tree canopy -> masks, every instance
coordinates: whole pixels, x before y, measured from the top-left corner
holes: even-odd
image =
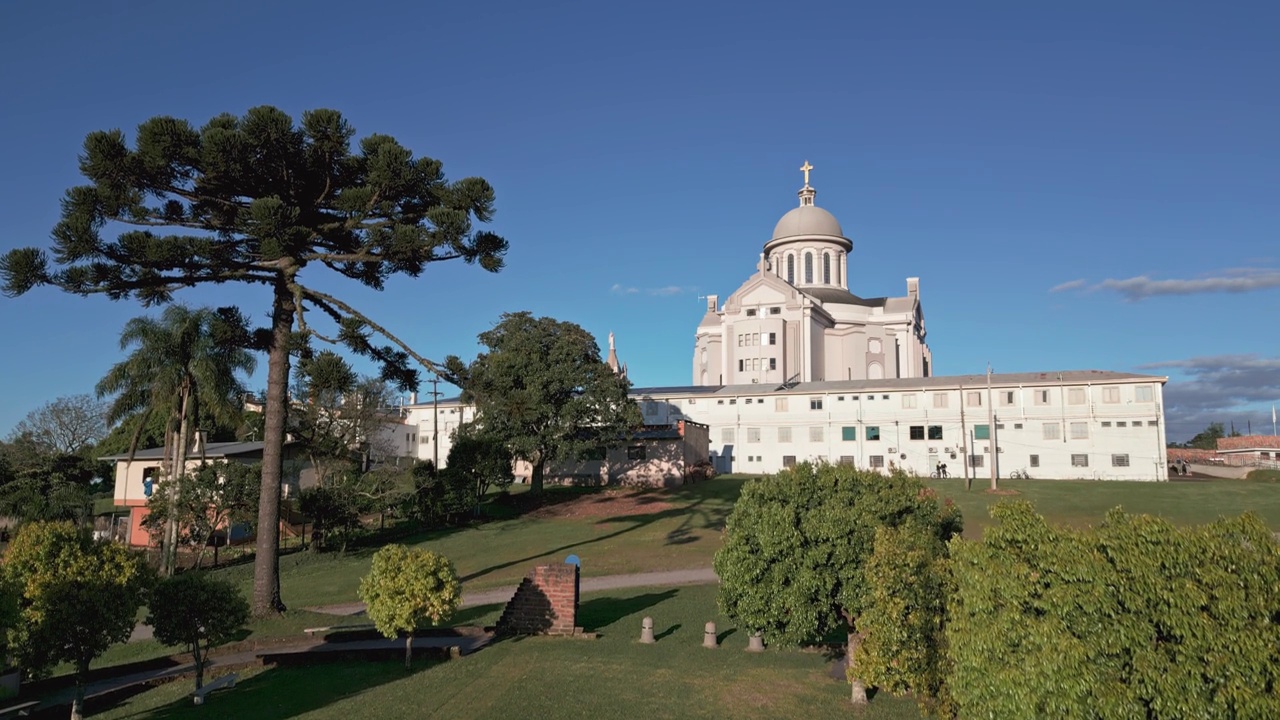
[[[513,455],[532,464],[531,492],[541,492],[546,462],[573,457],[586,450],[619,444],[644,422],[634,402],[628,396],[629,380],[614,373],[602,359],[595,339],[580,326],[546,317],[536,318],[528,312],[506,313],[494,328],[479,335],[479,342],[488,349],[467,366],[455,355],[446,360],[447,378],[462,389],[464,401],[475,403],[477,429],[504,442]]]
[[[198,571],[188,571],[159,583],[151,594],[147,624],[152,626],[156,640],[165,645],[185,647],[193,656],[195,667],[195,688],[200,689],[203,685],[204,671],[210,648],[232,639],[249,620],[249,606],[239,590],[230,580],[213,577]]]
[[[406,667],[411,667],[413,633],[417,628],[446,621],[456,610],[461,598],[461,586],[453,565],[447,558],[430,551],[393,544],[383,547],[374,556],[369,574],[361,580],[358,593],[367,606],[367,614],[381,634],[392,639],[402,632],[406,634]]]
[[[1258,517],[1225,518],[1205,526],[1180,528],[1161,518],[1111,511],[1097,529],[1052,528],[1027,502],[1003,502],[991,511],[997,523],[986,530],[980,542],[956,541],[951,558],[955,587],[946,634],[954,670],[949,685],[962,717],[1037,718],[1212,718],[1280,717],[1280,578],[1280,546]]]
[[[862,617],[871,601],[872,589],[866,574],[878,530],[891,527],[913,535],[925,546],[939,546],[961,531],[959,509],[939,502],[920,480],[899,472],[888,476],[846,465],[804,464],[746,483],[727,522],[723,544],[713,564],[720,581],[718,603],[723,612],[774,643],[797,644],[818,642],[833,631],[845,631],[849,639],[849,656],[854,657],[861,639]],[[866,702],[865,688],[860,680],[853,679],[854,702]]]
[[[126,641],[133,630],[137,611],[144,601],[152,579],[143,561],[119,544],[94,542],[88,529],[65,522],[34,522],[22,526],[5,556],[4,573],[19,591],[19,622],[11,636],[14,642],[11,649],[28,675],[41,675],[63,661],[73,664],[76,676],[76,691],[71,714],[73,720],[80,718],[90,662],[112,645]]]
[[[60,397],[31,412],[16,425],[12,434],[13,438],[24,437],[44,448],[52,454],[67,455],[77,454],[93,446],[107,434],[108,424],[106,406],[91,395],[81,394]]]
[[[507,241],[492,232],[473,229],[473,222],[490,222],[495,194],[487,181],[474,177],[448,182],[439,161],[414,155],[390,136],[373,134],[352,145],[355,131],[337,110],[304,111],[299,123],[279,109],[262,105],[241,116],[220,114],[198,129],[185,120],[159,115],[140,124],[131,147],[120,130],[92,132],[85,141],[79,169],[89,182],[66,191],[51,253],[32,247],[13,249],[0,259],[4,293],[13,296],[47,284],[75,294],[139,299],[145,306],[169,302],[182,288],[229,283],[265,288],[271,294],[270,326],[252,334],[254,348],[268,351],[262,485],[253,603],[256,614],[281,610],[278,567],[278,524],[290,355],[314,339],[341,343],[380,364],[382,377],[402,389],[417,387],[418,373],[411,359],[433,370],[437,366],[346,301],[304,278],[321,269],[379,291],[393,275],[419,276],[430,263],[459,259],[494,272],[502,267]]]

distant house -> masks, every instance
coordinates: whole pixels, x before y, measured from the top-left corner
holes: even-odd
[[[133,546],[148,546],[153,541],[142,523],[149,513],[146,505],[155,488],[163,462],[164,448],[151,448],[135,452],[131,458],[128,454],[110,455],[100,459],[115,462],[114,506],[129,508],[129,522],[124,537],[126,543]],[[198,468],[202,462],[218,460],[251,464],[262,461],[263,442],[220,442],[204,443],[197,441],[189,454],[187,465],[189,471]],[[290,445],[285,446],[285,476],[282,482],[282,494],[285,498],[296,496],[302,489],[315,484],[314,472],[305,456]]]
[[[1269,468],[1280,468],[1280,436],[1248,435],[1247,436],[1225,437],[1217,439],[1217,453],[1226,465],[1241,466],[1253,466]]]
[[[709,462],[709,428],[705,425],[687,420],[680,420],[669,426],[649,426],[633,434],[626,443],[617,447],[600,450],[597,457],[573,462],[549,463],[545,470],[544,483],[551,484],[604,485],[662,487],[679,486],[690,480],[695,466]],[[527,483],[532,474],[531,465],[519,460],[513,469],[519,481]]]

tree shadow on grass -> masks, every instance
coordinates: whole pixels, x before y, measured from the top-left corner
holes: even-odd
[[[717,636],[717,643],[721,645],[725,642],[725,640],[731,636],[736,633],[736,628],[732,628],[719,632]]]
[[[203,711],[211,717],[235,718],[239,720],[270,720],[301,715],[321,708],[374,687],[399,680],[409,676],[401,662],[350,662],[310,666],[272,668],[236,684],[234,688],[218,691],[206,697]],[[120,716],[124,718],[146,717],[150,720],[174,720],[191,716],[191,698],[185,693],[180,699],[153,710],[142,709]],[[123,697],[93,698],[87,704],[87,716],[125,705],[135,692]],[[445,661],[417,659],[414,664],[414,673],[427,671]],[[191,684],[190,678],[173,681],[184,685]],[[148,690],[148,686],[138,686],[137,692]],[[59,717],[65,717],[65,707]]]
[[[493,625],[505,606],[505,603],[493,603],[491,604],[477,605],[463,608],[459,610],[449,619],[448,624],[453,626],[474,625]],[[494,622],[481,622],[490,619]]]
[[[659,641],[673,634],[682,627],[682,624],[676,623],[665,630],[659,633],[654,636],[655,641]]]
[[[577,625],[589,631],[596,631],[611,625],[676,596],[679,591],[674,588],[656,593],[649,593],[625,598],[599,597],[580,603],[577,615]],[[640,630],[640,622],[638,617],[634,628],[638,637]]]

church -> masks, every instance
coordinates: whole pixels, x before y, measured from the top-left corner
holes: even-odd
[[[799,193],[799,205],[782,216],[761,252],[756,273],[728,297],[722,308],[716,295],[708,296],[706,313],[697,327],[692,381],[694,385],[772,384],[834,380],[877,380],[887,378],[923,378],[931,375],[931,359],[920,301],[918,278],[908,278],[904,297],[862,298],[849,291],[849,263],[853,245],[833,215],[815,204],[816,191],[809,183],[809,173],[813,168],[807,161],[801,169],[806,179]]]
[[[771,473],[803,461],[843,463],[887,473],[898,469],[924,476],[969,477],[981,482],[990,476],[1075,479],[1160,481],[1168,479],[1162,392],[1168,377],[1101,370],[1075,370],[935,376],[917,278],[907,278],[904,297],[863,298],[849,290],[849,267],[853,244],[834,215],[816,205],[807,161],[798,206],[785,211],[761,249],[754,273],[722,303],[712,295],[695,331],[691,386],[632,388],[648,428],[693,427],[718,472]],[[472,418],[474,410],[454,400],[408,406],[406,422],[417,429],[420,459],[432,457],[433,430],[439,427],[440,457],[446,457],[452,429]],[[617,372],[624,372],[611,335],[608,362]]]

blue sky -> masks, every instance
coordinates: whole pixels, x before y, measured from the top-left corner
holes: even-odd
[[[75,164],[84,134],[167,114],[201,124],[215,114],[271,103],[293,114],[320,106],[341,109],[361,135],[389,133],[419,154],[440,158],[450,178],[480,175],[497,187],[497,215],[491,228],[511,241],[506,270],[494,276],[461,264],[443,264],[378,292],[345,288],[351,300],[430,357],[475,355],[475,337],[508,311],[525,310],[581,324],[602,340],[612,330],[637,386],[689,384],[694,332],[707,293],[726,297],[750,275],[777,218],[795,205],[802,161],[811,161],[818,204],[836,214],[851,239],[850,290],[865,297],[905,294],[905,277],[918,276],[937,374],[1058,370],[1094,368],[1170,375],[1165,397],[1172,438],[1184,439],[1213,419],[1270,433],[1271,403],[1280,399],[1280,370],[1275,327],[1280,296],[1280,6],[1274,3],[643,3],[624,8],[600,2],[486,3],[278,1],[272,2],[0,3],[0,249],[48,243],[63,190],[81,181]],[[116,339],[125,320],[146,311],[134,302],[74,297],[46,288],[0,302],[0,332],[12,345],[0,357],[0,437],[32,409],[60,395],[87,392],[121,354]],[[225,287],[180,296],[187,304],[237,304],[264,320],[268,299],[253,292]]]

